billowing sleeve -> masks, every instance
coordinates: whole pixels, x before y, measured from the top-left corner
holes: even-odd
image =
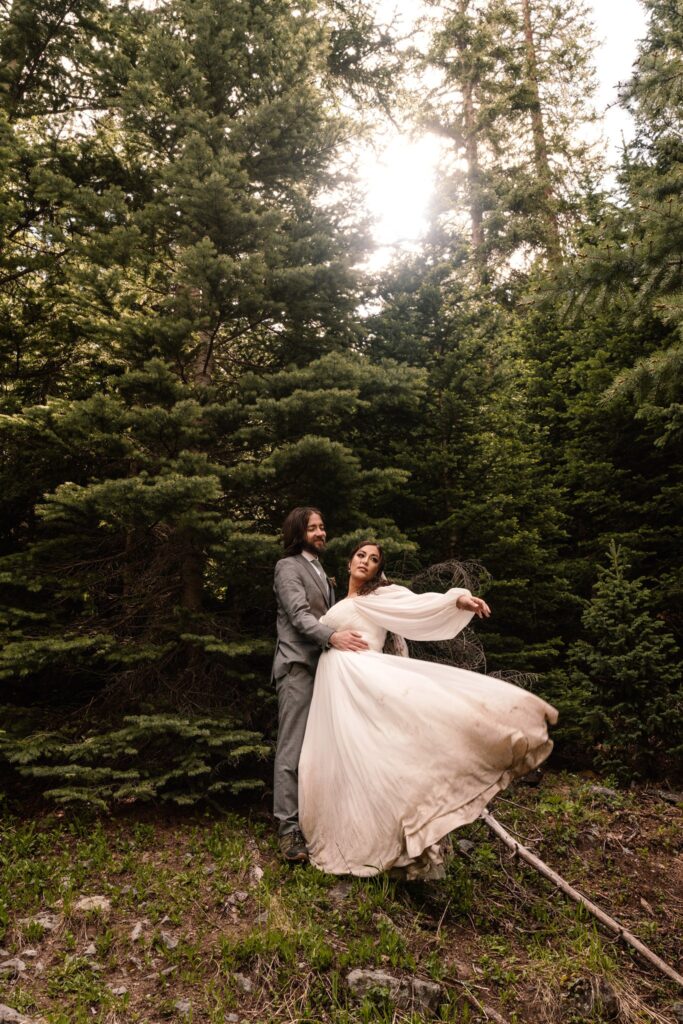
[[[391,585],[382,587],[370,594],[354,599],[357,612],[374,624],[385,628],[410,640],[427,641],[453,638],[468,625],[474,613],[457,608],[456,603],[461,595],[472,596],[468,589],[451,589],[445,594],[433,593],[415,594],[403,586]]]

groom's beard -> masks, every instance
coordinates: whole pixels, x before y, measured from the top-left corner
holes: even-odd
[[[302,541],[302,549],[313,555],[317,557],[324,553],[325,549],[325,543],[321,547],[317,547],[311,543],[306,540]]]

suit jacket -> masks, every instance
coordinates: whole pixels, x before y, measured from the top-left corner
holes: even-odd
[[[304,664],[314,674],[321,651],[329,646],[329,640],[335,630],[319,622],[320,618],[334,602],[335,596],[332,589],[303,554],[284,558],[278,561],[275,568],[274,589],[277,601],[277,640],[271,676],[276,679],[284,675],[292,663]]]

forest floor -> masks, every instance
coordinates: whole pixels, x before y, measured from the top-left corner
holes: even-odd
[[[400,979],[416,978],[441,984],[437,1021],[523,1024],[576,1024],[583,1021],[676,1022],[683,1019],[683,991],[644,964],[531,869],[514,858],[480,821],[457,832],[455,854],[445,882],[404,884],[383,877],[339,880],[307,867],[288,868],[279,861],[270,820],[262,805],[226,813],[136,810],[106,818],[45,811],[28,819],[5,814],[0,822],[0,962],[11,961],[0,981],[0,1021],[24,1018],[61,1024],[183,1021],[201,1023],[397,1024],[431,1019],[408,1007],[399,1008],[381,984],[358,1003],[346,981],[354,968],[380,969]],[[657,790],[612,791],[594,777],[547,773],[537,788],[518,783],[492,805],[495,815],[519,839],[675,967],[680,956],[683,901],[683,808],[662,798]]]

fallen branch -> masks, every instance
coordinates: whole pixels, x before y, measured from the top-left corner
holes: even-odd
[[[640,956],[672,980],[683,986],[683,976],[654,953],[636,937],[594,903],[580,893],[528,849],[512,837],[493,815],[485,811],[480,817],[505,845],[533,867],[569,897],[583,906],[611,932],[620,938],[638,952]]]
[[[466,1002],[479,1013],[483,1013],[486,1018],[494,1022],[494,1024],[509,1024],[506,1018],[503,1018],[495,1009],[480,1001],[470,992],[464,987],[461,993]]]
[[[470,990],[466,982],[459,980],[455,981],[447,980],[442,980],[442,983],[445,987],[457,990],[461,998],[479,1014],[483,1014],[488,1019],[494,1022],[494,1024],[509,1024],[506,1018],[502,1017],[496,1010],[479,1000]]]

